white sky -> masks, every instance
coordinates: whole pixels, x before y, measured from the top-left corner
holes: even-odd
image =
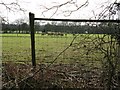
[[[12,22],[16,19],[21,18],[28,18],[28,14],[29,12],[33,12],[35,15],[35,17],[45,17],[41,14],[45,9],[41,6],[39,5],[42,5],[48,7],[48,8],[54,6],[54,5],[58,5],[65,2],[70,1],[68,0],[17,0],[21,6],[23,8],[28,11],[25,12],[25,13],[17,11],[15,12],[9,12],[9,10],[5,10],[7,9],[2,5],[0,5],[0,15],[6,17],[7,17],[7,19],[11,22]],[[89,0],[89,3],[87,7],[84,7],[79,10],[79,11],[72,13],[69,17],[65,17],[63,13],[61,13],[61,11],[66,10],[70,10],[72,9],[73,10],[77,8],[73,5],[67,5],[59,9],[57,13],[51,18],[72,18],[76,19],[80,18],[78,19],[82,18],[86,19],[91,17],[94,16],[92,12],[92,10],[96,13],[94,14],[99,14],[101,11],[107,4],[116,1],[114,0]],[[45,13],[44,14],[47,19],[48,18],[53,14],[56,9],[54,9],[49,11]],[[72,1],[77,1],[77,4],[78,6],[84,4],[82,3],[86,2],[86,0],[74,0]],[[14,2],[12,1],[17,1],[15,0],[1,0],[0,2],[9,3]],[[101,8],[99,7],[101,6],[103,5],[105,6]],[[119,2],[120,0],[116,0]]]

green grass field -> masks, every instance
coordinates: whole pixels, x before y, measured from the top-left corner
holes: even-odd
[[[77,37],[69,48],[57,58],[56,63],[70,63],[83,62],[83,61],[87,63],[90,61],[90,62],[100,59],[102,59],[103,55],[97,50],[93,49],[88,55],[87,53],[90,48],[94,47],[94,42],[93,44],[91,40],[95,40],[93,39],[99,36],[98,35],[86,34],[81,34],[77,36]],[[2,61],[4,62],[8,62],[12,61],[13,62],[31,62],[31,42],[30,35],[28,34],[2,34]],[[52,36],[37,34],[35,35],[36,55],[36,61],[39,63],[49,63],[55,59],[59,53],[63,51],[66,47],[68,47],[73,40],[74,36],[71,34],[66,35],[68,36]],[[101,37],[103,36],[101,35],[100,35]],[[96,41],[95,42],[96,44]]]

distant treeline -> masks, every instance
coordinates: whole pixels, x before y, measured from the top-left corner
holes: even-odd
[[[29,33],[29,25],[27,23],[19,24],[21,25],[13,24],[4,24],[3,22],[2,27],[2,33]]]
[[[48,23],[44,25],[40,25],[38,24],[34,26],[35,28],[35,32],[38,33],[45,33],[43,34],[50,32],[57,32],[64,33],[68,34],[66,33],[78,34],[82,34],[86,33],[93,34],[112,34],[117,33],[119,32],[118,25],[117,23],[102,23],[94,25],[87,24],[85,25],[79,25],[81,24],[77,25],[71,25],[57,24],[55,25],[53,24]],[[27,23],[24,23],[19,25],[15,24],[2,24],[2,33],[30,33],[29,26]]]

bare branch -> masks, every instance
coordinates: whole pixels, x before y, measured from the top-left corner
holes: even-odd
[[[114,4],[117,0],[115,0],[114,3],[113,3],[112,3],[104,8],[103,11],[102,10],[100,14],[99,12],[98,19],[99,19],[107,17],[109,13],[106,14],[106,12],[110,12],[110,11],[113,7]],[[104,6],[103,4],[100,8]]]
[[[20,2],[19,4],[18,0],[14,1],[12,1],[9,3],[5,2],[1,0],[0,2],[0,6],[1,6],[5,9],[7,13],[12,12],[12,13],[17,12],[21,12],[25,14],[26,10],[25,9],[21,7]],[[0,17],[1,17],[3,22],[9,23],[9,21],[7,17],[9,16],[3,16],[2,14],[2,10],[0,13],[1,14]]]
[[[77,11],[83,7],[85,7],[89,4],[88,0],[83,4],[79,6],[77,5],[77,1],[69,0],[71,1],[68,1],[64,3],[50,7],[51,8],[45,7],[47,6],[39,5],[41,6],[45,9],[42,13],[43,16],[45,17],[44,13],[51,10],[55,9],[54,13],[49,17],[53,17],[61,7],[68,5],[73,5],[77,8],[74,10],[66,10],[62,11],[62,14],[68,14],[63,16],[70,16],[72,13]]]
[[[67,15],[63,15],[66,16],[70,16],[72,13],[77,11],[83,7],[89,6],[87,5],[89,4],[88,0],[85,2],[85,3],[78,7],[76,4],[77,9],[73,10],[62,11],[64,12],[62,13],[70,13]]]
[[[21,7],[19,3],[17,2],[19,1],[9,3],[5,3],[2,1],[1,0],[0,5],[3,5],[8,11],[9,9],[9,13],[11,11],[15,12],[16,11],[21,11],[25,12],[26,10],[22,8]]]

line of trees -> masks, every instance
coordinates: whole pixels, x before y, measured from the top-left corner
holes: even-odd
[[[82,24],[76,25],[63,25],[65,24],[60,25],[56,25],[46,24],[44,28],[46,31],[45,32],[49,31],[54,32],[58,32],[71,33],[75,34],[79,33],[80,34],[84,33],[95,34],[114,34],[119,32],[117,28],[116,30],[116,28],[118,24],[114,23],[102,23],[100,24],[90,24],[80,25]]]
[[[41,33],[56,32],[67,33],[78,34],[82,34],[86,33],[93,34],[111,34],[118,33],[119,31],[119,30],[115,28],[119,25],[115,23],[106,23],[94,24],[90,24],[90,23],[82,25],[80,22],[79,24],[73,23],[68,23],[62,22],[58,24],[56,23],[57,24],[53,23],[48,23],[44,25],[40,25],[39,23],[35,23],[35,32],[37,33]],[[30,33],[29,29],[29,25],[27,23],[15,24],[7,24],[3,23],[2,26],[2,33]]]
[[[27,23],[23,23],[19,25],[15,24],[7,24],[3,23],[2,26],[2,33],[29,33],[29,27]]]

